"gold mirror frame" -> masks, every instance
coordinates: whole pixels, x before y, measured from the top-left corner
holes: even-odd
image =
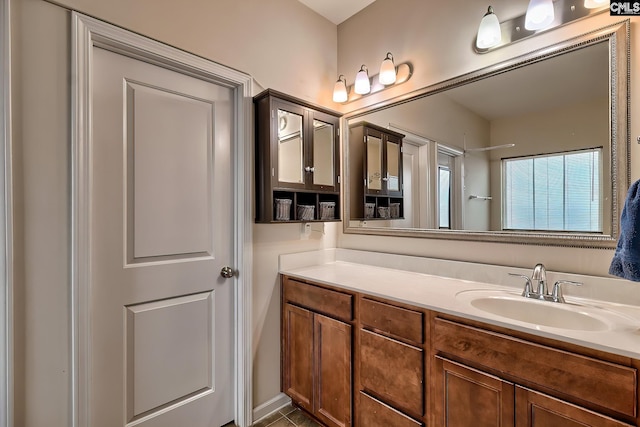
[[[619,218],[630,182],[630,160],[629,156],[630,138],[629,126],[630,122],[629,92],[630,88],[630,21],[626,20],[585,34],[473,72],[468,73],[386,101],[378,104],[348,113],[342,117],[341,124],[343,139],[343,177],[344,234],[356,234],[489,242],[589,248],[615,248],[619,233]],[[610,87],[609,101],[610,108],[611,190],[611,235],[565,232],[473,231],[406,228],[368,227],[350,227],[349,184],[352,178],[347,167],[349,151],[348,136],[348,120],[418,98],[434,94],[547,59],[581,48],[604,41],[608,41],[609,51]]]

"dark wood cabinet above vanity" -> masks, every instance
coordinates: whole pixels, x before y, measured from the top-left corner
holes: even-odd
[[[351,210],[351,219],[400,219],[404,217],[403,189],[403,166],[402,147],[404,135],[368,122],[358,122],[349,126],[349,174],[350,178],[349,199]]]
[[[586,427],[625,427],[640,426],[638,410],[638,360],[543,337],[445,314],[359,292],[354,292],[305,280],[282,276],[282,390],[292,398],[292,402],[328,426],[383,427]]]
[[[340,176],[339,113],[312,104],[276,91],[269,89],[254,97],[256,132],[256,222],[262,223],[285,222],[340,221]]]

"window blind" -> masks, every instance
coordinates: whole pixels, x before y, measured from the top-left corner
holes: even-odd
[[[598,232],[602,231],[602,213],[601,148],[587,150],[503,160],[503,191],[504,197],[503,228],[510,230],[528,230]]]

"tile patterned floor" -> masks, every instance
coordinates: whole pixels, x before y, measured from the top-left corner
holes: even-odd
[[[306,416],[301,410],[289,405],[254,424],[251,427],[321,427],[321,425]]]

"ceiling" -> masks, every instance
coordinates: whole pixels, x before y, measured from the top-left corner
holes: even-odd
[[[337,25],[354,15],[376,0],[298,0],[302,3],[327,19]]]

